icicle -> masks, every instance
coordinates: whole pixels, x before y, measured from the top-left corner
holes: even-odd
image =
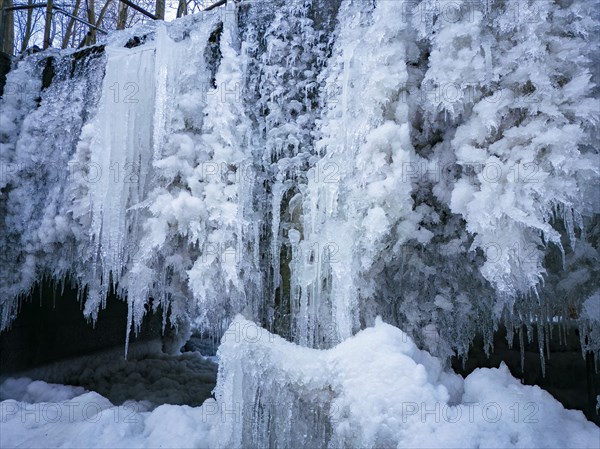
[[[572,208],[562,204],[563,219],[571,247],[574,249],[576,240],[574,228],[575,228],[574,212]]]
[[[550,345],[552,337],[552,326],[553,324],[550,319],[548,311],[548,304],[546,304],[543,320],[544,320],[545,332],[545,339],[546,357],[549,362],[550,359]]]
[[[587,335],[587,331],[584,327],[584,324],[580,322],[579,327],[579,334],[580,346],[583,359],[585,360],[586,356],[587,348],[585,338],[586,333]]]
[[[106,307],[106,298],[111,287],[117,284],[123,271],[127,253],[127,242],[137,241],[136,237],[130,234],[131,225],[126,211],[132,200],[137,202],[138,192],[144,188],[144,174],[150,159],[147,150],[150,146],[152,131],[152,115],[147,112],[153,108],[154,100],[153,77],[154,47],[147,44],[133,49],[120,49],[107,47],[107,65],[99,111],[92,125],[97,132],[91,143],[91,158],[90,165],[98,168],[99,180],[90,187],[91,217],[92,221],[90,230],[94,265],[98,271],[90,291],[95,293],[85,302],[88,312]]]
[[[506,329],[506,337],[508,345],[509,348],[512,349],[515,330],[514,321],[514,315],[507,310],[505,313],[505,317],[504,321]]]
[[[133,305],[130,301],[128,304],[127,325],[126,331],[125,334],[126,339],[125,342],[124,355],[124,359],[127,360],[128,356],[129,345],[130,339],[131,330],[133,323]]]
[[[542,373],[542,376],[545,377],[545,361],[544,352],[545,348],[544,344],[546,336],[545,336],[543,324],[538,320],[536,320],[537,331],[538,345],[538,349],[540,357],[540,361]]]

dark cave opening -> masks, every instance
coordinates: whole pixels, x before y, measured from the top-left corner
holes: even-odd
[[[82,311],[83,307],[78,300],[76,288],[67,284],[62,294],[46,281],[36,286],[29,296],[21,302],[19,314],[8,330],[0,334],[0,376],[29,369],[59,360],[81,356],[119,346],[123,348],[125,344],[127,317],[127,304],[114,295],[109,294],[105,308],[99,311],[97,322],[93,323],[85,318]],[[161,338],[161,314],[150,314],[144,321],[140,333],[132,338],[134,342],[138,342]]]
[[[165,340],[171,332],[162,333],[162,311],[149,311],[137,335],[131,335],[128,359],[124,357],[127,322],[127,303],[113,294],[108,296],[105,308],[99,311],[96,324],[84,318],[76,287],[66,285],[62,294],[45,280],[22,302],[19,314],[9,329],[0,334],[0,382],[10,377],[26,377],[51,383],[79,386],[99,393],[118,406],[128,400],[149,401],[154,405],[171,404],[198,406],[211,395],[216,382],[217,366],[211,359],[206,359],[192,349],[180,354],[166,354],[163,350]]]

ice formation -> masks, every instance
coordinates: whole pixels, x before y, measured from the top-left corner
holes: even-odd
[[[382,313],[438,355],[463,354],[476,331],[487,335],[501,320],[531,336],[534,322],[543,341],[550,321],[580,317],[585,348],[598,351],[596,334],[581,312],[583,302],[597,290],[597,260],[594,189],[599,185],[594,146],[597,118],[590,68],[593,46],[587,38],[596,25],[593,16],[580,15],[584,4],[543,3],[532,25],[521,18],[512,2],[487,9],[467,2],[453,5],[453,19],[426,2],[406,8],[391,2],[251,2],[165,24],[159,23],[115,34],[103,45],[79,52],[65,51],[25,57],[9,75],[6,95],[2,96],[2,167],[3,253],[12,263],[2,271],[1,329],[5,329],[17,313],[19,301],[43,275],[80,285],[85,314],[94,320],[111,287],[129,301],[129,332],[137,330],[148,306],[169,310],[170,322],[185,334],[191,325],[221,334],[232,314],[242,311],[288,339],[312,347],[328,347],[348,337]]]
[[[503,322],[519,339],[538,337],[541,357],[553,326],[566,333],[569,322],[579,326],[583,352],[594,351],[599,361],[598,304],[598,149],[597,75],[592,74],[598,18],[589,1],[570,1],[436,2],[280,0],[232,3],[217,10],[167,23],[157,22],[111,35],[104,44],[77,51],[51,51],[22,58],[9,74],[1,105],[0,251],[9,263],[2,263],[0,294],[0,331],[8,328],[18,312],[19,302],[42,277],[78,284],[85,315],[94,320],[112,288],[129,304],[127,335],[137,331],[148,309],[162,307],[164,320],[185,339],[193,327],[220,337],[238,312],[291,343],[274,338],[273,346],[230,347],[225,342],[218,392],[221,401],[240,400],[255,407],[254,416],[266,421],[256,428],[234,423],[218,445],[265,441],[270,413],[261,404],[271,396],[314,404],[312,415],[302,403],[286,411],[305,424],[271,436],[284,446],[304,432],[331,438],[332,446],[349,444],[354,427],[361,445],[421,444],[399,427],[400,416],[373,408],[374,427],[360,424],[351,382],[358,382],[344,349],[364,339],[351,337],[381,316],[442,360],[455,353],[465,355],[476,333],[483,334],[488,347],[494,330]],[[428,356],[398,355],[428,359],[418,382],[427,398],[455,408],[450,380]],[[493,399],[477,389],[479,376],[504,386],[508,398],[515,389],[537,397],[542,393],[514,385],[504,369],[476,373],[464,385],[463,398]],[[186,422],[202,411],[166,408],[141,416],[150,422],[172,412]],[[502,433],[503,443],[528,446],[528,429]],[[397,340],[402,335],[385,324],[360,334]],[[282,377],[260,376],[263,368],[246,360],[257,356]],[[390,384],[391,409],[408,400]],[[327,403],[338,406],[344,417],[333,423]],[[553,405],[557,419],[578,421]],[[455,440],[468,445],[487,444],[484,436],[479,440]],[[191,441],[200,442],[204,427],[195,430]],[[290,359],[278,355],[281,347],[291,348]],[[441,444],[444,426],[429,444]],[[255,383],[241,393],[241,381]]]

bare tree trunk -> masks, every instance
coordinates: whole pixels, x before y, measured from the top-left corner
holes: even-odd
[[[91,24],[96,24],[96,19],[94,5],[94,0],[86,0],[87,4],[87,21]],[[88,33],[86,36],[86,44],[89,45],[95,44],[96,40],[96,29],[90,28]]]
[[[0,51],[12,55],[14,51],[14,15],[13,11],[3,11],[4,7],[8,8],[13,6],[13,0],[0,0],[0,33],[2,34],[0,37]]]
[[[156,16],[158,20],[164,20],[165,16],[165,5],[166,1],[164,0],[156,0],[155,15]]]
[[[71,18],[68,24],[62,43],[61,48],[65,49],[69,45],[69,41],[75,25],[75,19]],[[80,8],[81,0],[76,0],[72,15],[77,16]],[[33,0],[29,0],[30,2]]]
[[[27,10],[26,26],[25,31],[22,39],[20,51],[23,52],[27,49],[32,32],[32,23],[33,9],[31,8]],[[33,0],[28,0],[28,4],[30,7],[33,3]]]
[[[107,11],[109,6],[112,2],[112,0],[106,0],[106,2],[101,10],[97,20],[95,24],[97,28],[98,27],[101,28],[101,23]]]
[[[52,0],[47,1],[44,32],[43,48],[46,49],[51,46],[51,39],[52,17]]]
[[[185,16],[188,14],[187,5],[187,0],[179,0],[178,6],[177,13],[176,17],[178,18],[180,17]]]
[[[126,29],[125,28],[128,12],[128,7],[125,3],[119,2],[118,15],[117,28],[115,29],[120,30]]]
[[[7,14],[6,20],[5,39],[4,44],[5,48],[5,52],[11,55],[14,53],[14,12],[10,10]],[[13,0],[5,0],[6,7],[13,7]]]

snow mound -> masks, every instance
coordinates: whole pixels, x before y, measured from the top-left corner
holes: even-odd
[[[582,412],[567,410],[548,393],[538,387],[521,385],[504,364],[497,369],[478,369],[465,379],[442,367],[440,360],[419,349],[406,333],[378,319],[374,327],[362,331],[330,350],[320,350],[298,347],[238,316],[224,336],[219,351],[221,367],[215,396],[223,413],[222,420],[227,431],[220,433],[219,447],[242,447],[242,443],[262,447],[436,447],[600,447],[600,429],[586,420]],[[234,403],[240,412],[240,420],[227,419]],[[319,441],[305,429],[321,429]],[[265,432],[264,426],[272,426],[272,432]],[[314,420],[326,420],[325,425]]]

